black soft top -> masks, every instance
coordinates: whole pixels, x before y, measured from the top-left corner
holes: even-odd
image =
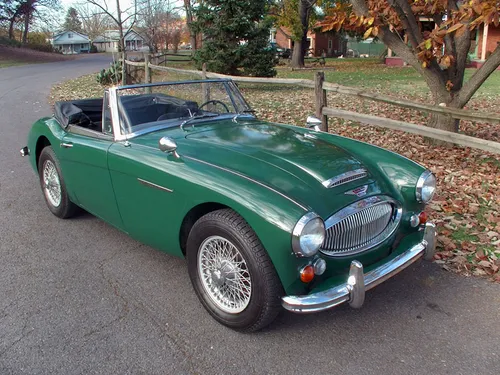
[[[57,121],[65,128],[69,125],[77,125],[84,121],[92,120],[93,121],[100,121],[102,113],[103,98],[97,98],[95,99],[89,99],[69,101],[60,101],[55,103],[54,110],[54,115]]]

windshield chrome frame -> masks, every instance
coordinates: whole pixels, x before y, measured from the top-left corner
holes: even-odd
[[[166,124],[154,126],[135,132],[126,134],[122,134],[119,111],[119,95],[118,91],[122,90],[174,85],[187,84],[216,83],[223,83],[226,91],[235,109],[236,107],[234,100],[233,95],[240,95],[241,99],[241,102],[251,110],[251,108],[233,81],[229,79],[208,79],[204,80],[192,80],[169,82],[163,82],[144,84],[140,84],[119,86],[115,86],[108,89],[109,95],[109,102],[111,109],[111,114],[113,127],[114,139],[116,141],[124,141],[148,133],[172,127],[172,124],[166,125]],[[204,120],[212,120],[221,116],[225,116],[227,114],[221,114],[213,118],[202,119]],[[247,112],[242,112],[242,114],[255,118],[255,116]],[[232,118],[236,115],[233,113],[229,113],[230,117],[228,118]],[[182,122],[182,121],[179,122],[179,126]],[[237,115],[241,113],[236,113]]]

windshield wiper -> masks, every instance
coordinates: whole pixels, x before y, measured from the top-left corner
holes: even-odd
[[[183,127],[193,121],[199,119],[215,117],[219,116],[219,114],[209,113],[205,114],[199,115],[196,116],[193,116],[186,120],[181,123],[180,127],[184,132],[184,128]]]

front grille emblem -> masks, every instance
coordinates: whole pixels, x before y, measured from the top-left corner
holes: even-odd
[[[346,195],[356,195],[357,197],[361,197],[365,195],[366,195],[368,189],[368,185],[364,185],[345,192]]]

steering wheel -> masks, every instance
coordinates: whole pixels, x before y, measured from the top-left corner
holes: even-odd
[[[201,109],[205,106],[211,103],[214,104],[219,104],[223,106],[227,113],[230,113],[230,111],[227,105],[221,101],[219,100],[208,100],[199,106],[198,109]]]

